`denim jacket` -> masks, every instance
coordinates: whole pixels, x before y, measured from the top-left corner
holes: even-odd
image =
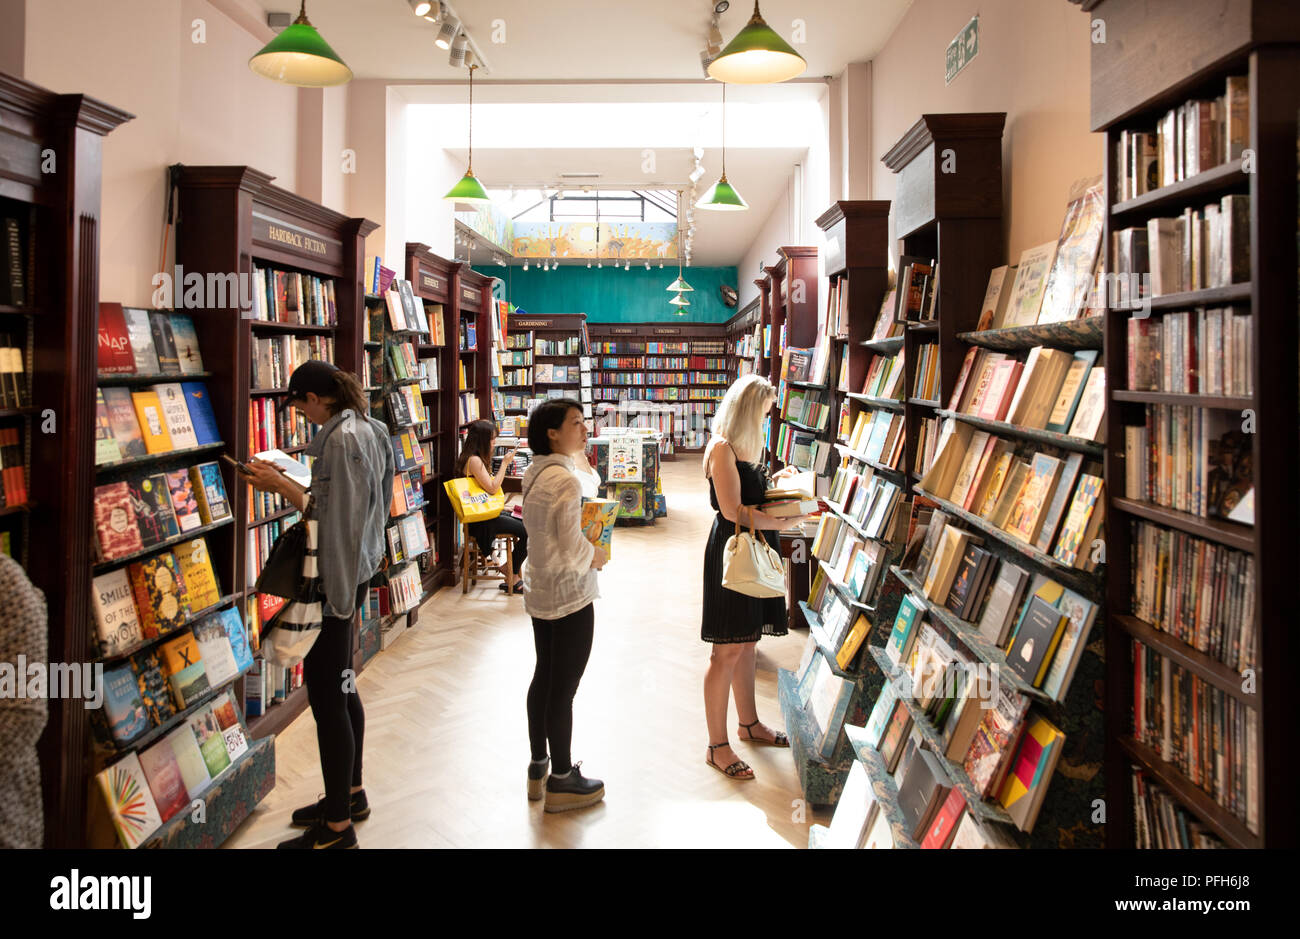
[[[316,458],[312,470],[312,492],[318,529],[318,566],[326,597],[323,615],[350,620],[355,611],[356,588],[370,579],[380,567],[384,556],[384,528],[390,512],[395,464],[386,426],[371,418],[359,416],[346,408],[323,425],[304,452]]]

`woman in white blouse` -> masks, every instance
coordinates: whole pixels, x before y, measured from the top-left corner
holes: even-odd
[[[523,567],[525,606],[532,619],[537,661],[527,700],[531,760],[528,772],[528,797],[534,801],[545,797],[545,811],[556,812],[586,807],[603,800],[604,786],[600,780],[585,778],[571,761],[572,703],[590,655],[594,630],[594,600],[598,595],[596,573],[608,560],[606,552],[585,539],[580,526],[582,486],[575,469],[575,459],[585,463],[586,430],[580,403],[569,399],[554,399],[541,404],[528,419],[528,442],[534,456],[522,483],[524,523],[532,549]]]

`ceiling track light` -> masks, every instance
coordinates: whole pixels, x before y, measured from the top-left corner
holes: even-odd
[[[467,39],[466,35],[462,29],[456,35],[451,44],[449,54],[448,61],[449,65],[455,68],[465,67],[466,63]]]
[[[416,17],[424,17],[429,14],[434,4],[429,0],[408,0],[408,4]]]
[[[444,15],[439,32],[434,41],[437,47],[444,50],[449,50],[459,31],[460,26],[459,22],[454,16]]]
[[[305,0],[302,0],[299,16],[249,60],[250,69],[260,75],[282,83],[302,87],[326,87],[344,84],[352,79],[353,73],[308,20],[305,10]]]

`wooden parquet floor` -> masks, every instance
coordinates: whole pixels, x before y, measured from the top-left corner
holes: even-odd
[[[791,751],[738,743],[734,702],[729,715],[733,746],[755,770],[756,782],[730,781],[703,763],[707,739],[701,687],[710,647],[699,639],[702,553],[713,515],[697,455],[662,465],[669,515],[650,527],[620,527],[614,535],[614,556],[601,574],[593,653],[575,702],[574,758],[607,785],[605,802],[589,809],[548,816],[525,796],[525,771],[529,756],[524,702],[534,663],[531,628],[520,597],[505,597],[493,582],[467,593],[444,588],[425,603],[416,626],[375,657],[357,680],[367,717],[364,757],[366,790],[374,814],[357,828],[361,847],[425,848],[644,847],[805,847],[810,823],[829,819],[803,810]],[[269,847],[297,832],[287,826],[290,811],[322,794],[314,721],[308,710],[277,739],[277,786],[226,844],[231,847]],[[782,726],[776,691],[776,667],[796,668],[806,635],[801,631],[759,643],[757,691],[760,715],[771,727]]]

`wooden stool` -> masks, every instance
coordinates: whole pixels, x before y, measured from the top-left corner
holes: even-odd
[[[508,570],[513,570],[513,550],[517,539],[515,535],[503,533],[496,535],[493,540],[492,550],[486,556],[480,551],[477,541],[470,535],[467,523],[462,523],[461,531],[462,539],[462,548],[459,566],[462,583],[462,593],[467,593],[471,584],[476,587],[478,580],[500,580],[508,582],[507,576],[493,566],[500,563],[503,551],[505,564]]]

